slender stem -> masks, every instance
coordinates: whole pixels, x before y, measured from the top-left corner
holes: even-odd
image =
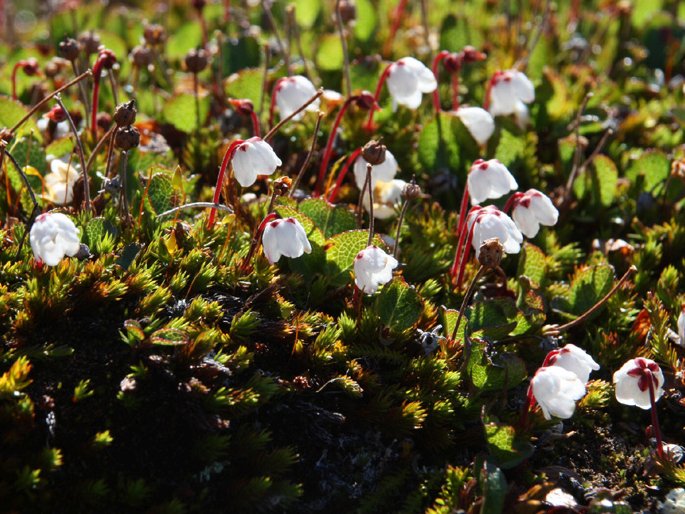
[[[369,213],[370,217],[369,224],[369,236],[367,246],[369,246],[372,244],[374,233],[374,213],[373,182],[371,178],[372,170],[373,166],[369,163],[367,163],[366,170],[366,183],[368,184],[369,204]],[[362,194],[363,197],[363,191]]]
[[[491,78],[488,83],[486,89],[483,104],[483,110],[489,111],[491,100],[491,95],[492,89],[495,83],[498,79],[500,75],[500,72],[496,72]]]
[[[335,119],[329,135],[320,166],[317,181],[315,188],[315,194],[320,194],[328,164],[332,155],[332,150],[339,126],[345,113],[352,101],[356,100],[358,97],[348,97],[342,105]]]
[[[388,37],[383,48],[383,55],[388,56],[392,49],[394,42],[395,37],[401,23],[408,1],[409,0],[399,0],[398,4],[395,10],[389,36]]]
[[[386,66],[379,79],[374,95],[374,100],[377,105],[383,85],[389,76],[391,67],[395,63],[391,63]],[[373,120],[374,114],[376,109],[372,108],[370,111],[368,119],[364,126],[365,130],[370,131],[374,130]]]
[[[399,250],[399,245],[401,233],[401,229],[404,218],[409,205],[410,201],[409,199],[405,199],[398,219],[398,223],[395,238],[395,243],[393,251],[393,258],[397,259],[398,254]]]
[[[108,131],[97,143],[91,152],[88,159],[86,163],[86,170],[89,170],[92,163],[101,147],[103,146],[106,141],[108,141],[116,129],[118,125],[113,124]]]
[[[312,103],[318,99],[323,93],[323,89],[319,89],[318,91],[296,110],[286,117],[282,119],[267,132],[263,139],[268,142],[283,125],[303,111]]]
[[[529,413],[534,410],[536,401],[533,393],[532,386],[529,385],[527,393],[527,401],[525,405],[519,421],[519,426],[525,431],[528,427],[528,419]]]
[[[115,131],[112,132],[109,137],[108,148],[106,158],[105,177],[110,178],[110,174],[112,169],[113,156],[114,146],[114,140],[117,127],[118,128],[115,124]]]
[[[83,82],[79,82],[79,94],[81,95],[81,99],[84,108],[86,125],[89,126],[90,122],[89,111],[89,105],[87,93],[85,86]],[[75,60],[71,61],[72,68],[75,75],[78,76],[79,74],[78,62],[75,58]]]
[[[195,136],[194,149],[194,156],[196,171],[199,171],[201,167],[200,142],[200,129],[201,125],[200,112],[199,87],[198,73],[193,73],[193,78],[194,96],[196,124],[194,132]],[[204,20],[201,11],[199,14],[201,19]]]
[[[249,269],[250,263],[255,253],[259,246],[260,241],[260,237],[264,230],[267,224],[277,218],[277,213],[271,212],[265,217],[255,231],[251,243],[248,253],[241,267],[241,269],[245,270]],[[273,201],[274,196],[272,196]]]
[[[124,218],[126,222],[130,221],[130,215],[128,203],[127,190],[127,173],[128,151],[122,151],[121,154],[120,173],[121,187],[120,198],[122,201],[120,207],[121,209],[123,207],[124,214]]]
[[[363,211],[363,207],[364,195],[367,190],[368,184],[370,181],[370,174],[367,173],[365,179],[363,186],[360,192],[357,208],[357,224],[360,229],[362,225]]]
[[[582,147],[580,143],[580,129],[582,116],[590,99],[592,98],[593,94],[592,92],[588,92],[583,99],[574,121],[574,131],[575,145],[573,163],[572,169],[569,175],[564,192],[564,196],[561,204],[564,205],[570,200],[571,193],[571,189],[577,175],[581,169]]]
[[[220,167],[212,203],[215,205],[219,203],[220,198],[226,170],[229,163],[238,146],[244,142],[243,140],[239,139],[232,142],[225,153]],[[216,216],[216,207],[212,207],[207,222],[207,228],[209,229],[213,228]]]
[[[544,335],[556,336],[563,332],[575,327],[585,322],[589,317],[600,309],[616,292],[633,274],[637,272],[637,268],[635,265],[631,265],[621,278],[607,294],[594,305],[577,318],[572,321],[560,326],[550,326],[543,329]]]
[[[10,129],[10,133],[15,133],[17,129],[46,103],[58,94],[92,74],[92,71],[89,69],[74,79],[55,91],[51,93],[37,103]]]
[[[84,156],[84,151],[82,142],[72,118],[69,112],[64,105],[61,99],[61,94],[55,95],[55,99],[65,114],[67,120],[71,130],[76,140],[77,150],[79,157],[82,170],[83,179],[84,197],[85,207],[87,211],[91,211],[91,204],[87,170],[86,162]]]
[[[651,407],[651,413],[652,425],[657,443],[657,454],[662,460],[664,457],[664,453],[662,435],[658,418],[655,396],[654,385],[654,378],[651,370],[647,369],[645,371],[648,378],[649,392]]]
[[[426,53],[430,54],[431,50],[430,35],[430,29],[428,20],[427,7],[427,0],[420,0],[421,20],[422,25],[424,34],[424,38],[426,47]]]
[[[98,70],[98,74],[94,74],[94,82],[92,95],[91,110],[91,122],[90,127],[92,139],[95,140],[97,133],[97,119],[98,103],[100,83],[100,74]],[[96,62],[94,70],[98,63]]]
[[[340,9],[340,4],[341,0],[336,0],[335,10],[337,26],[340,38],[344,60],[343,75],[345,82],[345,92],[349,99],[352,94],[352,88],[350,76],[350,66],[348,48],[342,16]]]
[[[261,135],[261,130],[259,120],[256,113],[255,113],[253,109],[250,113],[250,117],[252,122],[253,130],[253,136],[258,137],[262,136]]]
[[[228,212],[233,214],[233,210],[229,207],[225,205],[217,203],[205,202],[195,202],[175,207],[156,216],[158,218],[186,209],[193,208],[212,208]]]
[[[458,261],[459,252],[465,236],[464,231],[464,224],[466,220],[466,214],[469,196],[468,186],[468,182],[466,182],[464,188],[460,205],[460,209],[458,222],[456,232],[459,236],[458,242],[452,267],[450,273],[453,279],[459,264],[459,259]]]
[[[481,265],[478,270],[476,274],[472,280],[465,294],[460,307],[457,318],[456,323],[453,329],[450,339],[453,344],[456,340],[456,336],[458,329],[459,325],[473,293],[475,292],[476,285],[478,281],[486,270],[485,266]]]
[[[38,209],[39,205],[34,192],[26,175],[23,169],[16,160],[14,156],[5,147],[5,153],[11,161],[20,175],[24,183],[28,190],[29,195],[34,206],[34,210]]]
[[[301,168],[291,186],[289,197],[291,197],[297,188],[310,162],[312,156],[315,150],[320,123],[324,115],[325,114],[319,110],[312,138],[312,142],[309,151]]]
[[[18,70],[24,66],[24,61],[21,61],[21,60],[14,64],[11,75],[12,94],[12,98],[13,100],[17,100],[16,84],[16,78]]]
[[[440,62],[450,54],[450,52],[443,50],[437,54],[432,63],[432,71],[437,83],[439,76],[439,72],[438,70]],[[433,104],[437,115],[441,110],[440,100],[439,93],[439,88],[435,87],[437,88],[433,91]]]
[[[329,203],[334,203],[336,199],[344,179],[350,167],[361,153],[361,148],[358,148],[349,156],[343,167],[338,175],[335,185],[328,198]],[[362,197],[365,187],[366,189],[366,183],[362,191]]]
[[[468,237],[466,240],[461,259],[460,263],[459,272],[457,277],[456,286],[457,290],[461,289],[462,284],[466,266],[469,258],[474,234],[475,228],[482,214],[477,214],[472,225],[468,233]]]
[[[277,28],[275,20],[271,11],[271,4],[270,0],[262,0],[263,11],[266,15],[277,42],[280,51],[284,59],[285,67],[287,71],[290,67],[289,62],[289,51],[285,46]]]

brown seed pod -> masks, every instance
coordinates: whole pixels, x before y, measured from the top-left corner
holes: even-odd
[[[484,241],[480,248],[478,259],[481,265],[487,268],[494,268],[499,266],[503,256],[503,246],[498,238],[492,238]]]
[[[70,61],[74,61],[78,58],[81,48],[79,42],[72,38],[66,38],[60,42],[58,50],[60,55],[66,59]]]
[[[343,22],[346,24],[356,19],[356,6],[353,0],[341,0],[339,6],[340,15]]]
[[[98,53],[101,43],[100,37],[93,31],[89,31],[84,33],[79,36],[79,41],[81,46],[86,54],[89,55]]]
[[[204,49],[199,49],[197,50],[193,49],[188,52],[185,57],[185,64],[186,68],[189,72],[197,74],[201,72],[206,68],[208,64],[208,60],[207,53]]]
[[[117,129],[114,142],[117,148],[123,151],[127,151],[138,146],[140,142],[140,132],[134,127],[128,126]]]
[[[143,36],[146,43],[150,45],[155,46],[163,43],[166,39],[166,34],[165,30],[161,25],[155,24],[150,24],[145,26]]]
[[[386,146],[379,142],[374,140],[367,142],[362,149],[362,156],[369,164],[374,165],[378,165],[384,162],[386,158]]]
[[[117,106],[114,113],[113,119],[116,124],[120,127],[130,126],[135,122],[136,118],[137,111],[135,107],[135,100],[130,100],[129,102],[123,103]]]
[[[149,47],[140,45],[135,47],[134,47],[130,54],[130,58],[137,67],[142,68],[147,68],[153,61],[154,56],[152,51]]]

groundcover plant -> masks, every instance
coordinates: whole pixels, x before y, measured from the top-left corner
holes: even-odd
[[[0,1],[0,475],[0,511],[11,513],[498,513],[684,512],[685,340],[685,5],[675,0],[416,0],[30,1]]]

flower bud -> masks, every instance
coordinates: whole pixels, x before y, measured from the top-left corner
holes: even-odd
[[[452,53],[445,57],[443,62],[446,70],[447,70],[451,73],[456,73],[460,71],[461,65],[463,61],[463,55],[459,53]]]
[[[140,45],[135,47],[134,47],[130,54],[130,58],[137,67],[142,68],[147,68],[153,61],[153,57],[152,50],[148,47]]]
[[[339,9],[340,15],[342,22],[346,24],[356,19],[356,6],[353,0],[341,0],[339,4]]]
[[[254,111],[254,105],[252,101],[248,99],[230,99],[229,101],[236,111],[242,115],[251,115]]]
[[[101,65],[102,69],[111,69],[117,61],[116,57],[113,51],[108,49],[104,48],[99,51],[98,56],[98,62],[102,63]]]
[[[44,115],[44,117],[56,123],[63,122],[66,118],[66,114],[64,110],[59,106],[54,106],[49,112]]]
[[[185,57],[185,65],[187,70],[192,73],[196,74],[201,72],[207,67],[208,63],[208,59],[206,51],[203,49],[196,50],[194,49],[188,52]]]
[[[27,76],[32,76],[38,73],[39,69],[39,65],[38,61],[34,58],[29,58],[29,59],[22,61],[22,68],[24,72]]]
[[[166,38],[166,34],[165,30],[161,25],[155,24],[150,24],[145,26],[143,36],[146,43],[150,45],[155,46],[160,44],[164,42]]]
[[[64,60],[57,58],[53,58],[45,64],[44,71],[45,75],[49,78],[53,78],[57,76],[60,72],[62,68],[62,63],[64,63]]]
[[[123,103],[117,106],[113,118],[114,122],[120,127],[130,126],[135,122],[136,116],[137,111],[135,107],[135,100],[130,100],[129,102]]]
[[[481,246],[478,258],[480,264],[487,268],[494,268],[499,266],[502,260],[504,247],[498,238],[491,238],[485,240]]]
[[[89,31],[84,33],[79,36],[79,42],[87,56],[93,54],[98,53],[101,43],[100,37],[93,31]]]
[[[66,38],[59,43],[59,54],[66,59],[70,61],[74,61],[78,58],[80,51],[80,44],[75,39],[71,38]]]
[[[477,50],[471,46],[466,46],[462,51],[462,60],[466,63],[470,63],[482,61],[486,59],[486,54]]]
[[[362,156],[366,162],[373,166],[378,165],[384,162],[386,158],[386,153],[387,147],[381,143],[374,140],[367,142],[362,149]]]
[[[273,189],[274,193],[278,196],[284,196],[289,190],[292,184],[292,180],[288,177],[280,177],[273,182]]]
[[[373,94],[365,90],[360,93],[360,94],[356,96],[355,101],[356,106],[365,110],[369,110],[377,108],[377,104],[373,95]]]
[[[140,132],[134,127],[129,126],[120,128],[116,131],[114,143],[116,147],[123,151],[127,151],[138,146],[140,142]]]

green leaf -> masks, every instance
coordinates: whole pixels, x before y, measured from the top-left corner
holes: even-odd
[[[184,93],[173,97],[165,103],[162,114],[165,121],[171,124],[179,130],[186,133],[191,133],[198,129],[195,95]],[[199,115],[200,125],[206,119],[209,112],[210,100],[209,96],[206,95],[198,99]]]
[[[591,194],[592,204],[598,207],[601,206],[608,207],[613,203],[616,193],[618,182],[618,172],[615,165],[611,159],[604,155],[597,155],[594,159],[590,168],[586,169],[578,175],[573,185],[574,194],[580,200]]]
[[[16,140],[10,151],[22,168],[27,165],[34,167],[44,176],[47,168],[46,155],[43,149],[41,142],[33,136],[27,136]]]
[[[166,175],[161,173],[157,173],[151,178],[148,190],[148,199],[156,214],[159,214],[168,210],[174,207],[174,189],[170,178]]]
[[[251,68],[242,70],[230,76],[226,81],[226,92],[229,97],[241,99],[250,99],[256,107],[260,105],[262,96],[262,79],[263,71],[255,68]]]
[[[525,154],[526,141],[523,135],[516,134],[510,130],[502,127],[497,140],[497,146],[495,152],[495,158],[508,167],[512,166],[518,159],[522,158]]]
[[[181,346],[189,343],[189,338],[187,332],[174,328],[165,328],[155,331],[150,337],[150,341],[153,345],[164,346]]]
[[[312,198],[302,201],[299,205],[299,211],[311,218],[316,225],[323,233],[326,238],[348,230],[354,229],[356,225],[355,217],[353,213],[343,206],[333,206],[323,199],[317,198]]]
[[[184,58],[187,53],[192,49],[200,47],[202,43],[202,31],[199,23],[191,22],[185,23],[171,33],[166,45],[166,52],[168,57],[173,60]]]
[[[0,96],[0,128],[12,128],[24,115],[28,113],[28,109],[21,103],[5,96]],[[31,118],[24,122],[14,135],[17,137],[32,134],[37,140],[42,141],[42,136],[34,120]]]
[[[516,431],[514,427],[493,421],[486,421],[484,424],[484,430],[488,451],[500,467],[506,469],[511,469],[532,455],[533,451],[533,446],[527,441],[516,438]]]
[[[657,186],[663,184],[670,174],[670,162],[667,156],[662,152],[658,150],[646,151],[640,158],[639,158],[632,163],[626,172],[626,177],[635,183],[640,176],[644,177],[644,191],[653,192]]]
[[[614,278],[614,269],[608,264],[603,263],[592,266],[581,267],[577,270],[571,282],[571,286],[566,297],[557,297],[553,302],[556,307],[563,312],[576,316],[581,314],[590,308],[609,292],[613,284]]]
[[[387,284],[381,291],[376,301],[376,310],[382,323],[395,331],[400,332],[407,330],[417,323],[421,315],[423,308],[422,299],[414,287],[408,285],[404,280],[398,279],[394,279],[391,283]]]
[[[321,11],[321,0],[295,0],[294,4],[295,8],[295,17],[298,24],[302,28],[307,29],[311,28],[316,21]]]
[[[456,309],[450,309],[442,307],[441,310],[441,323],[443,326],[443,332],[444,336],[450,338],[456,325],[459,311]],[[468,319],[466,316],[462,316],[460,323],[460,327],[455,334],[455,340],[463,341]]]
[[[458,170],[461,160],[459,146],[456,139],[453,136],[452,126],[453,120],[451,116],[446,113],[440,113],[439,117],[430,120],[424,127],[419,136],[418,145],[418,155],[420,163],[429,173],[433,173],[441,168],[447,168],[451,170]]]
[[[479,473],[478,480],[481,488],[483,499],[480,511],[481,514],[501,514],[504,510],[504,506],[507,489],[507,481],[501,469],[486,461]]]
[[[316,60],[320,69],[326,71],[336,71],[342,69],[344,58],[340,38],[336,35],[332,34],[328,34],[321,39],[318,44],[318,49],[316,55]]]
[[[97,217],[90,220],[85,227],[85,239],[84,243],[88,245],[92,249],[97,252],[100,246],[100,242],[107,237],[114,238],[117,234],[116,228],[110,221],[103,217]]]
[[[542,283],[545,278],[547,269],[546,257],[543,251],[538,247],[527,242],[524,242],[521,253],[519,258],[517,276],[526,276],[532,281],[532,287],[537,288]]]
[[[522,359],[511,353],[497,353],[492,356],[486,354],[486,343],[476,340],[471,341],[471,354],[467,366],[467,371],[474,386],[483,391],[499,391],[515,387],[523,381],[527,376],[526,366]]]
[[[378,22],[378,17],[376,9],[370,0],[355,0],[357,15],[354,27],[354,36],[361,41],[367,41],[375,34]],[[356,83],[355,85],[359,87]]]
[[[68,136],[52,141],[45,149],[45,155],[51,155],[57,158],[63,158],[67,156],[73,152],[75,144],[73,139]]]
[[[469,315],[469,331],[474,332],[481,331],[483,336],[493,339],[498,339],[507,336],[516,326],[516,319],[517,311],[514,301],[510,298],[500,298],[502,299],[491,300],[475,303],[471,308]]]
[[[343,285],[349,281],[350,273],[352,269],[356,255],[368,245],[368,231],[364,230],[351,230],[336,235],[328,239],[326,243],[326,275],[336,284]],[[380,247],[385,246],[378,235],[374,236],[373,244]]]

